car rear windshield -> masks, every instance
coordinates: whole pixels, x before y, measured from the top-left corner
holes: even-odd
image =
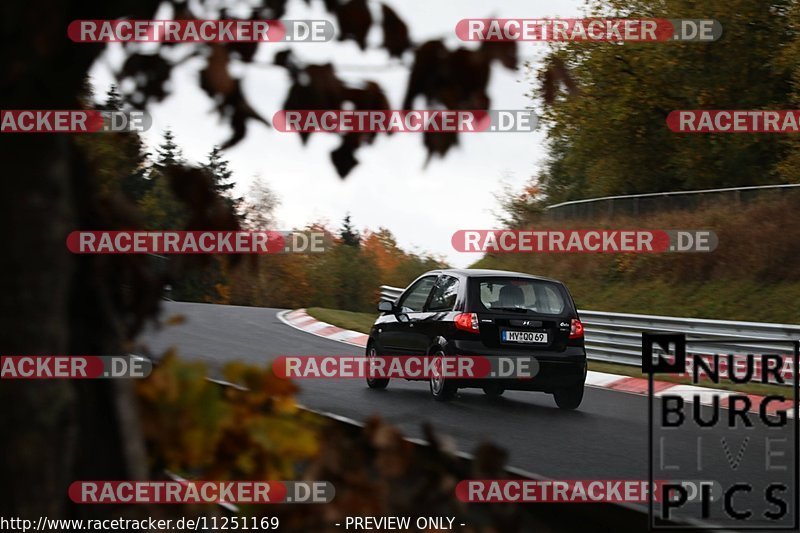
[[[557,283],[541,280],[522,278],[498,277],[500,278],[481,278],[474,280],[479,301],[486,311],[505,312],[511,311],[528,312],[543,314],[563,314],[569,307],[564,289]]]

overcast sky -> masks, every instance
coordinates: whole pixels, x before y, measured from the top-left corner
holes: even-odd
[[[297,134],[277,132],[251,120],[246,139],[226,152],[240,195],[258,175],[276,192],[282,203],[276,214],[283,230],[322,220],[336,229],[348,211],[358,229],[385,227],[393,232],[404,249],[416,252],[429,252],[444,258],[454,266],[465,267],[481,256],[453,251],[449,240],[457,229],[489,229],[497,226],[495,196],[506,185],[518,190],[538,169],[544,157],[543,132],[460,134],[460,145],[452,149],[444,159],[434,158],[425,169],[426,154],[420,133],[379,135],[372,146],[364,146],[355,154],[360,163],[344,181],[339,178],[330,160],[330,152],[340,144],[336,134],[313,134],[304,148]],[[451,48],[472,44],[459,42],[454,35],[455,24],[462,18],[535,18],[580,16],[584,0],[457,0],[385,0],[409,26],[413,43],[443,37]],[[194,162],[204,161],[211,148],[230,137],[230,128],[220,122],[212,111],[213,103],[197,85],[198,74],[205,60],[197,58],[172,71],[172,95],[161,104],[150,106],[154,126],[144,136],[151,149],[160,143],[164,129],[171,128],[187,160]],[[378,24],[367,37],[372,49],[362,53],[354,42],[309,43],[293,45],[293,52],[305,63],[333,63],[340,78],[351,85],[370,78],[382,86],[393,108],[400,108],[409,72],[378,47],[383,37]],[[249,66],[235,69],[234,75],[242,76],[245,94],[257,112],[270,119],[280,109],[290,82],[286,70],[271,66]],[[516,73],[494,64],[488,92],[494,109],[524,109],[534,104],[528,96],[535,79],[522,65]],[[91,70],[96,94],[103,96],[112,82],[111,68],[118,68],[122,56],[117,44]],[[310,8],[298,0],[292,0],[284,19],[332,19],[319,0],[312,0]],[[536,66],[547,50],[546,43],[519,43],[519,56]],[[273,54],[286,44],[261,44],[256,61],[270,63]],[[369,2],[375,20],[380,21],[380,2]],[[426,108],[420,97],[414,107]],[[169,18],[168,11],[155,18]]]

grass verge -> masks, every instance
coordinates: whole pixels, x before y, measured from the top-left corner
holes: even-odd
[[[599,311],[741,321],[795,323],[800,315],[800,282],[788,281],[764,284],[747,281],[713,281],[701,283],[671,283],[661,280],[600,282],[580,278],[566,280],[579,309]]]
[[[306,309],[307,314],[318,320],[329,323],[342,328],[368,334],[377,317],[377,314],[359,312],[355,312],[333,309],[318,307],[313,307]]]

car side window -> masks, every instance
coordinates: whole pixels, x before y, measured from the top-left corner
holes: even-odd
[[[458,293],[459,285],[459,279],[446,275],[439,278],[433,290],[429,306],[427,311],[448,311],[452,310],[455,304]]]
[[[434,285],[437,278],[434,276],[428,276],[419,280],[407,290],[399,302],[398,306],[403,313],[416,312],[421,312]]]

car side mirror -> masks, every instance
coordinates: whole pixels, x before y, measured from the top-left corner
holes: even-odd
[[[378,309],[380,312],[389,313],[394,312],[395,308],[394,304],[392,302],[385,300],[381,300],[378,305]]]

